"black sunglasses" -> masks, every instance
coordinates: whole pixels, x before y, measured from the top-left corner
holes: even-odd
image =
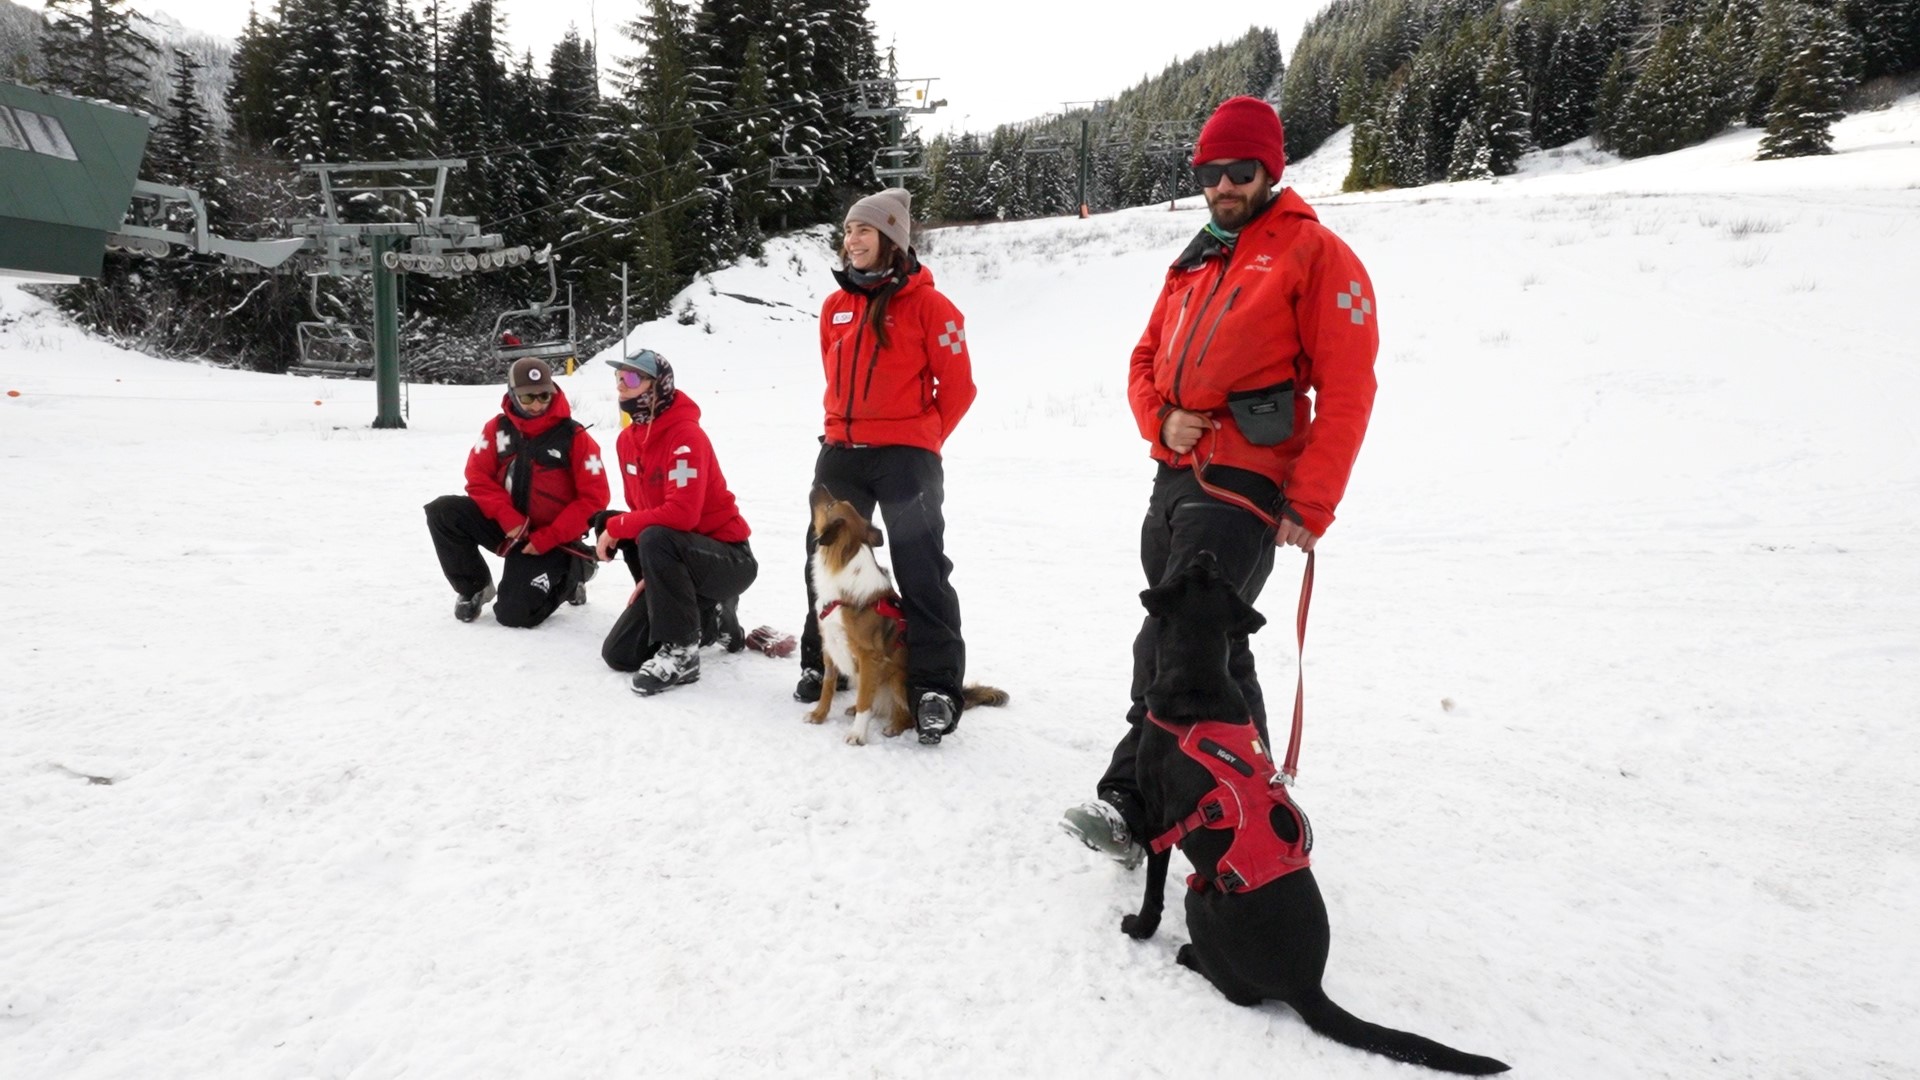
[[[1253,182],[1261,164],[1254,159],[1240,159],[1220,164],[1211,163],[1193,166],[1193,173],[1196,180],[1203,189],[1218,186],[1223,177],[1229,178],[1237,185],[1246,185]]]
[[[523,404],[532,404],[538,402],[550,402],[553,396],[551,391],[540,391],[538,392],[522,392],[515,395],[516,399]]]

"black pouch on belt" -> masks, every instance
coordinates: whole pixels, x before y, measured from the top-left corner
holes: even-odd
[[[1230,393],[1227,400],[1234,421],[1246,441],[1257,446],[1273,446],[1284,442],[1293,434],[1294,382],[1290,379],[1272,386]]]

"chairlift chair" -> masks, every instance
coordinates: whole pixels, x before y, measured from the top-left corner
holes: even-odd
[[[915,148],[904,146],[892,146],[881,149],[878,153],[878,157],[888,159],[892,164],[881,165],[877,160],[873,172],[876,178],[883,181],[898,178],[923,177],[929,175],[925,160],[903,165],[902,161],[910,157],[916,152]]]
[[[299,360],[288,369],[294,373],[346,378],[368,378],[374,374],[373,346],[369,338],[357,327],[321,313],[318,302],[319,274],[311,275],[310,307],[315,318],[295,325]]]
[[[769,186],[773,188],[790,189],[815,189],[821,185],[825,177],[825,165],[820,157],[813,155],[780,155],[772,158],[770,164]]]
[[[497,316],[488,346],[502,372],[517,359],[535,357],[548,361],[550,365],[566,369],[575,359],[578,353],[571,288],[567,302],[560,302],[556,264],[550,245],[535,257],[547,264],[550,289],[546,301],[537,301],[527,308],[504,311]],[[564,322],[564,337],[555,333],[557,326]]]

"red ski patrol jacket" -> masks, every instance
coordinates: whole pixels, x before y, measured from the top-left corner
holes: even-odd
[[[617,539],[632,539],[652,525],[688,532],[696,532],[729,544],[747,540],[751,530],[738,510],[708,438],[699,424],[701,411],[685,391],[676,391],[672,403],[649,423],[633,423],[621,432],[617,442],[617,453],[629,512],[610,518],[606,531]]]
[[[1366,271],[1352,251],[1319,222],[1313,208],[1287,187],[1244,227],[1231,248],[1204,230],[1170,268],[1148,324],[1130,359],[1129,399],[1141,433],[1152,445],[1152,456],[1173,465],[1216,464],[1251,470],[1277,483],[1301,525],[1321,536],[1331,524],[1365,433],[1376,390],[1374,364],[1379,342],[1375,294]],[[1219,425],[1187,455],[1177,455],[1161,442],[1162,420],[1174,407],[1205,414]]]
[[[609,486],[598,445],[582,425],[572,419],[566,395],[555,387],[553,400],[540,416],[529,419],[514,413],[510,394],[502,397],[502,413],[489,421],[471,452],[466,466],[466,490],[486,515],[510,533],[531,519],[530,544],[543,553],[584,535],[591,517],[609,503]]]
[[[828,442],[840,445],[911,445],[939,452],[976,397],[963,315],[935,286],[931,270],[916,264],[889,302],[886,317],[888,343],[882,347],[874,331],[864,324],[870,298],[839,271],[835,275],[842,287],[825,298],[820,317],[820,342],[826,380],[825,433]]]

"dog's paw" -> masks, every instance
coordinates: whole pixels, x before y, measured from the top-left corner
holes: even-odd
[[[1121,926],[1124,933],[1137,940],[1145,940],[1150,938],[1156,933],[1160,920],[1160,915],[1129,914],[1122,917]]]
[[[822,724],[825,720],[827,715],[825,710],[810,710],[804,717],[807,723],[815,725]]]
[[[855,746],[865,746],[867,741],[864,733],[856,730],[847,732],[845,737],[845,741],[848,745]]]

